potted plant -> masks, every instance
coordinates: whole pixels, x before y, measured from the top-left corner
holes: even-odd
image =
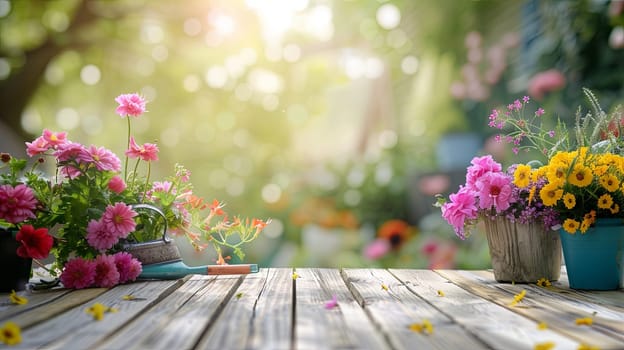
[[[68,288],[109,287],[136,279],[142,271],[141,262],[125,250],[126,244],[161,236],[151,230],[168,227],[170,233],[185,236],[197,250],[203,250],[211,243],[219,255],[218,263],[226,264],[220,250],[226,246],[242,258],[244,254],[240,246],[255,239],[268,222],[256,219],[244,221],[238,217],[228,217],[219,201],[208,202],[194,194],[190,180],[190,172],[180,165],[176,165],[175,174],[163,181],[152,181],[150,177],[151,163],[158,160],[158,146],[150,143],[138,144],[131,134],[131,118],[137,118],[145,113],[146,100],[136,94],[122,94],[116,98],[118,115],[127,120],[128,130],[127,145],[124,164],[117,155],[104,147],[83,145],[69,140],[66,133],[44,130],[41,136],[26,144],[27,154],[35,161],[29,166],[27,160],[14,158],[7,154],[2,154],[2,167],[5,171],[0,177],[0,227],[9,231],[18,232],[16,236],[19,246],[16,253],[37,251],[38,255],[28,254],[36,262],[47,255],[46,248],[54,255],[54,263],[46,268]],[[138,207],[154,206],[163,216],[166,222],[158,222],[142,215]],[[49,162],[54,163],[54,175],[48,176],[39,169],[40,165]],[[54,244],[42,246],[35,238],[35,233],[40,236],[51,235]],[[138,166],[143,162],[148,166],[142,174]]]

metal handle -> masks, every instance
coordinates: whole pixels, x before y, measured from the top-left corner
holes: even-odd
[[[163,220],[164,223],[162,239],[165,243],[169,243],[173,240],[167,235],[168,228],[166,216],[162,210],[152,205],[148,204],[141,203],[139,204],[133,204],[130,206],[134,209],[146,209],[151,210],[155,212],[160,215]]]

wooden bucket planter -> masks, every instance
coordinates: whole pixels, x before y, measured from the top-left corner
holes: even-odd
[[[562,258],[561,242],[558,232],[546,229],[540,222],[525,224],[510,221],[504,217],[487,218],[483,218],[495,279],[500,282],[527,283],[534,283],[543,278],[553,281],[558,280],[560,275]]]

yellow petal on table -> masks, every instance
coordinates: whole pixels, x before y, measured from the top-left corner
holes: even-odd
[[[386,284],[382,283],[381,285],[381,289],[385,290],[386,291],[390,290],[389,289],[389,288]]]
[[[292,277],[293,280],[295,280],[300,277],[299,276],[296,272],[293,272]]]
[[[413,323],[409,325],[409,329],[414,332],[419,333],[432,334],[434,330],[432,324],[426,319],[424,319],[422,323]]]
[[[440,297],[444,297],[445,295],[443,291],[442,290],[438,290],[437,293],[438,296]]]
[[[521,292],[515,295],[514,294],[514,299],[510,304],[510,306],[514,306],[516,305],[523,300],[526,295],[526,290],[523,289]]]
[[[575,320],[575,324],[578,325],[584,325],[591,326],[593,323],[593,319],[590,317],[587,317],[583,318],[578,318]]]
[[[535,344],[534,349],[535,350],[549,350],[554,348],[556,343],[548,341],[550,342],[544,342]]]
[[[546,322],[541,322],[537,325],[537,329],[540,330],[545,330],[549,327],[548,326]]]
[[[9,296],[10,301],[12,304],[23,305],[27,304],[28,303],[28,299],[25,297],[18,295],[17,294],[13,289],[11,293]]]

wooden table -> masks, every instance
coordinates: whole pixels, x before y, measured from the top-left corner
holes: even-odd
[[[81,349],[423,349],[529,349],[552,341],[556,349],[577,349],[583,342],[604,349],[624,349],[624,291],[594,292],[575,291],[568,288],[565,275],[549,289],[532,284],[498,284],[490,271],[375,269],[349,269],[269,268],[247,276],[188,276],[181,280],[136,282],[109,289],[55,290],[20,294],[27,296],[30,302],[25,305],[11,305],[5,293],[0,300],[0,325],[12,320],[22,328],[22,343],[12,348]],[[98,321],[84,311],[96,303],[116,309]],[[415,329],[427,321],[434,327],[431,334]],[[523,289],[527,295],[515,307],[510,304]],[[576,320],[589,317],[594,321],[591,325],[577,325]],[[337,306],[328,309],[325,303],[336,296]],[[543,321],[547,329],[537,329]]]

